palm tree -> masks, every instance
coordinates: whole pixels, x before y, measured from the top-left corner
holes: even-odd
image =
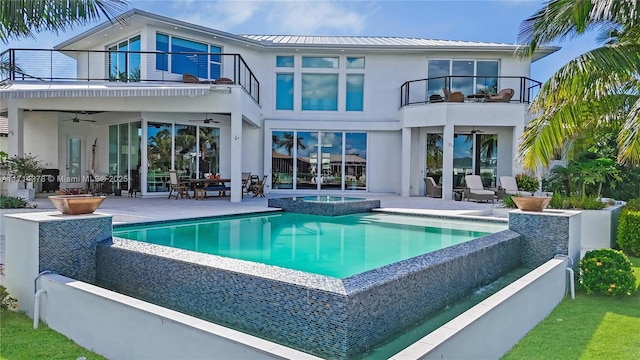
[[[551,42],[575,37],[595,29],[603,30],[602,46],[579,56],[562,67],[543,85],[537,97],[530,106],[531,113],[541,114],[526,127],[520,148],[521,159],[525,168],[534,169],[540,166],[548,167],[550,161],[560,153],[567,153],[578,139],[590,137],[598,128],[617,122],[621,124],[617,140],[618,148],[618,163],[640,164],[640,77],[640,2],[628,0],[551,0],[535,14],[522,22],[518,38],[524,49],[530,56],[540,46]]]
[[[17,39],[25,37],[34,37],[36,33],[50,31],[57,34],[61,30],[71,29],[79,25],[85,25],[100,18],[103,14],[111,22],[127,8],[127,0],[51,0],[2,0],[0,4],[0,41],[6,44],[9,39]]]

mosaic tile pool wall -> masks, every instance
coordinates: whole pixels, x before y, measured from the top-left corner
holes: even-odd
[[[488,283],[518,267],[521,253],[521,235],[509,230],[501,232],[346,278],[338,279],[272,266],[116,238],[99,244],[96,253],[96,283],[107,288],[234,328],[324,357],[333,358],[350,358],[362,353],[466,295],[474,289]]]
[[[380,200],[364,199],[355,199],[348,201],[335,201],[331,202],[313,201],[302,201],[294,197],[286,198],[272,198],[268,199],[268,207],[280,208],[284,211],[290,212],[328,216],[335,216],[360,213],[369,212],[373,209],[380,208]]]
[[[111,217],[103,217],[99,218],[72,218],[66,221],[39,222],[39,271],[52,271],[64,276],[91,283],[95,282],[95,254],[97,243],[111,238],[112,222]]]

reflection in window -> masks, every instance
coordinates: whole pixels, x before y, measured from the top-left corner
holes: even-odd
[[[454,138],[453,153],[454,151],[453,168],[453,178],[454,182],[453,184],[454,188],[461,188],[465,186],[464,179],[465,175],[473,174],[473,134],[455,134]]]
[[[209,48],[209,54],[210,52],[209,59],[209,79],[217,79],[221,77],[221,63],[222,65],[221,54],[222,50],[220,47],[211,45]]]
[[[196,126],[179,124],[175,124],[174,157],[174,168],[177,172],[178,176],[182,178],[200,178],[201,176],[196,175],[196,164],[198,157],[196,141]]]
[[[478,60],[477,63],[477,74],[478,78],[476,78],[476,93],[486,93],[495,94],[497,93],[499,64],[497,60],[483,61]]]
[[[475,172],[473,173],[480,175],[484,186],[487,187],[496,187],[497,169],[497,134],[476,134],[476,157]]]
[[[294,76],[293,74],[276,74],[276,110],[293,110],[294,92],[293,90]]]
[[[349,69],[364,69],[365,67],[365,58],[363,57],[347,57],[346,60],[346,68]]]
[[[302,110],[312,110],[337,111],[338,87],[338,74],[302,74]]]
[[[317,189],[317,184],[319,171],[318,168],[318,145],[317,132],[297,132],[295,140],[297,150],[296,163],[297,167],[296,186],[297,189]],[[287,138],[287,146],[290,147],[289,142]]]
[[[117,44],[107,48],[109,52],[108,56],[109,64],[109,81],[120,81],[124,82],[131,81],[140,81],[140,68],[141,64],[140,59],[140,37],[139,35],[126,40],[122,41]],[[136,51],[136,53],[132,53],[127,51]]]
[[[474,62],[466,60],[454,60],[452,63],[452,68],[451,91],[460,91],[466,95],[474,93],[473,88],[474,78],[473,80],[474,70]]]
[[[175,37],[171,37],[171,52],[187,52],[191,54],[172,54],[171,59],[171,72],[177,74],[191,74],[201,78],[208,78],[208,68],[207,70],[208,55],[196,53],[208,53],[208,45]]]
[[[156,51],[160,52],[162,53],[156,54],[156,70],[168,71],[168,57],[169,47],[169,36],[167,35],[156,33]]]
[[[363,101],[364,79],[364,74],[347,74],[346,77],[347,81],[346,86],[347,95],[346,93],[346,111],[363,111]]]
[[[367,133],[347,133],[345,135],[345,172],[344,170],[345,186],[345,190],[366,190],[367,145]]]
[[[169,177],[168,171],[171,169],[172,149],[172,124],[168,123],[148,122],[147,127],[147,155],[148,159],[147,186],[147,192],[161,192],[168,191]]]
[[[201,126],[199,128],[199,152],[200,150],[199,170],[202,174],[208,172],[214,174],[219,174],[220,172],[219,166],[220,154],[218,145],[220,142],[220,129],[211,127]]]
[[[342,132],[321,132],[321,170],[320,177],[321,189],[330,189],[339,190],[343,187],[341,185],[342,177],[342,155],[343,151],[342,146]]]
[[[291,131],[272,131],[272,185],[273,189],[293,189],[293,149],[294,133]]]
[[[339,57],[310,57],[304,56],[306,57],[302,57],[302,68],[332,68],[337,69],[339,64]]]
[[[445,77],[449,75],[450,71],[450,60],[430,60],[428,63],[428,78],[430,79],[428,82],[428,95],[438,94],[442,95],[442,89],[447,85],[447,81]]]
[[[276,66],[279,67],[294,67],[294,56],[276,56]]]
[[[427,176],[432,177],[438,185],[442,177],[443,161],[443,138],[441,133],[435,134],[430,134],[427,134],[426,164]]]

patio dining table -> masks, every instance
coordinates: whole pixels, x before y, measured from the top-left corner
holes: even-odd
[[[180,180],[184,183],[187,183],[190,188],[194,191],[194,198],[197,200],[202,198],[205,196],[198,196],[198,190],[204,190],[219,191],[220,196],[225,196],[228,189],[225,187],[225,183],[231,182],[231,179],[227,178],[199,178],[197,179],[186,179]]]

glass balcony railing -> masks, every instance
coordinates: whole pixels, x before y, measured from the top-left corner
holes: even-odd
[[[401,107],[414,104],[422,104],[446,102],[493,102],[516,103],[530,103],[539,91],[542,83],[527,77],[507,76],[443,76],[407,81],[401,86],[400,95]]]
[[[10,49],[0,53],[0,83],[14,82],[99,82],[136,84],[173,83],[190,83],[220,85],[240,85],[259,104],[259,82],[240,54],[176,52],[121,51],[22,49]]]

